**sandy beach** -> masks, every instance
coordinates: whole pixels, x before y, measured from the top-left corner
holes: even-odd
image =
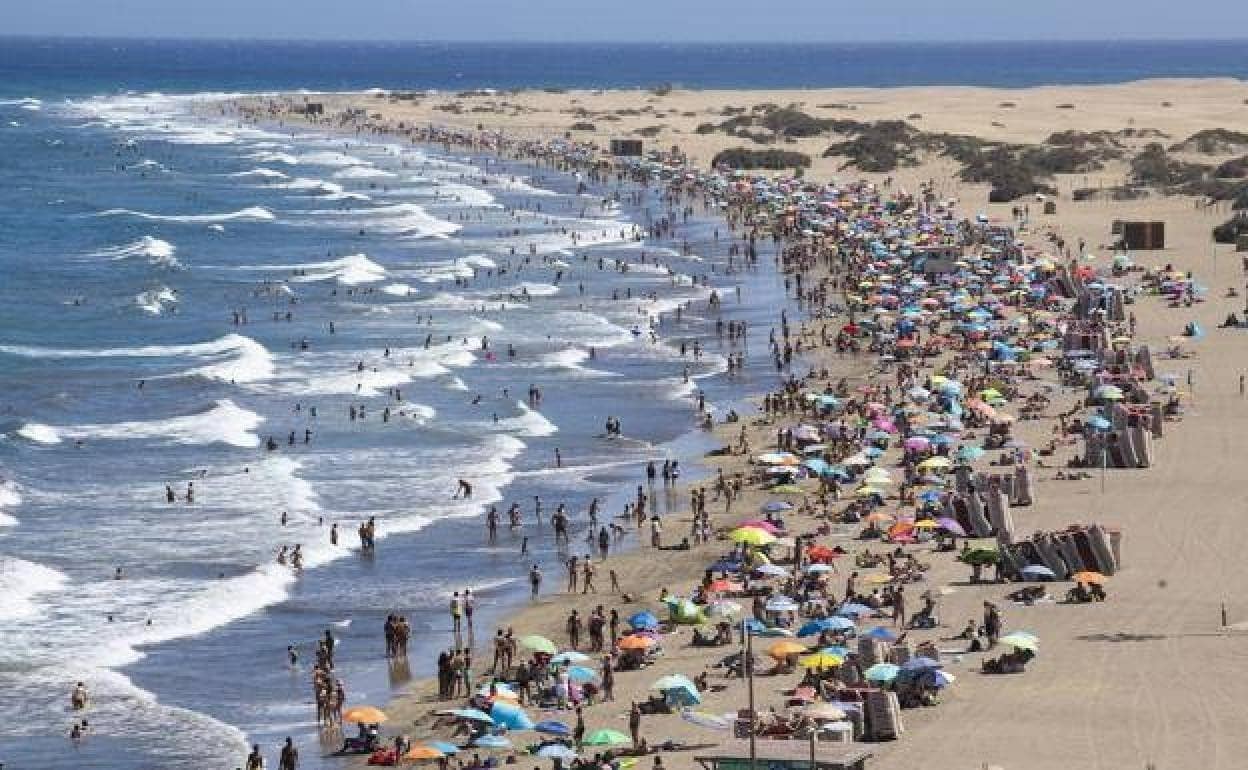
[[[610,139],[644,137],[647,148],[680,149],[692,169],[707,170],[715,154],[737,146],[763,147],[721,130],[699,132],[699,125],[722,122],[735,106],[790,105],[823,119],[904,120],[924,131],[974,136],[992,142],[1037,146],[1057,131],[1116,132],[1125,155],[1092,172],[1053,176],[1055,213],[1046,215],[1035,197],[989,205],[987,184],[962,182],[950,158],[920,153],[914,164],[874,173],[846,167],[844,156],[823,157],[830,133],[781,141],[773,146],[810,155],[806,181],[866,180],[894,193],[930,181],[934,198],[955,200],[959,215],[1015,224],[1012,208],[1029,207],[1019,239],[1037,251],[1099,270],[1109,269],[1112,220],[1165,221],[1166,249],[1130,252],[1137,266],[1191,272],[1208,289],[1202,302],[1174,308],[1158,296],[1140,296],[1128,309],[1137,323],[1131,343],[1160,351],[1177,344],[1191,357],[1156,360],[1157,372],[1173,374],[1183,394],[1183,418],[1167,423],[1150,469],[1110,469],[1075,481],[1054,478],[1083,442],[1060,443],[1053,455],[1027,461],[1036,485],[1036,504],[1012,509],[1018,534],[1097,522],[1123,530],[1123,568],[1108,583],[1105,603],[1021,605],[1005,599],[1019,584],[968,584],[969,567],[923,543],[904,548],[931,567],[908,592],[913,612],[920,591],[938,596],[940,627],[911,633],[911,641],[953,636],[991,600],[1000,606],[1007,629],[1026,629],[1041,638],[1041,652],[1021,676],[979,674],[981,653],[946,658],[946,670],[958,677],[934,707],[904,710],[905,733],[896,741],[863,743],[875,768],[1235,768],[1248,750],[1238,693],[1248,685],[1238,624],[1248,622],[1247,580],[1237,562],[1247,545],[1237,465],[1248,409],[1241,383],[1248,364],[1242,330],[1217,328],[1229,312],[1243,313],[1243,297],[1225,298],[1229,286],[1244,291],[1244,272],[1232,246],[1212,244],[1210,230],[1230,215],[1230,203],[1157,191],[1136,200],[1072,200],[1073,190],[1117,187],[1131,174],[1130,159],[1153,141],[1173,145],[1202,130],[1248,125],[1248,87],[1236,80],[1158,80],[1112,86],[1052,87],[1017,90],[969,88],[836,89],[812,91],[596,91],[436,94],[407,99],[361,95],[287,96],[286,106],[317,100],[328,117],[359,108],[366,130],[435,125],[536,140],[564,136],[605,146]],[[611,557],[599,568],[598,595],[563,594],[564,574],[547,573],[542,598],[506,618],[518,636],[538,633],[564,645],[564,623],[571,608],[586,618],[598,604],[626,616],[644,608],[661,613],[660,590],[688,597],[709,565],[733,547],[731,541],[718,539],[685,552],[657,551],[645,544]],[[688,625],[664,636],[664,654],[642,671],[617,674],[614,701],[585,707],[586,727],[628,731],[628,703],[647,699],[652,682],[668,673],[694,677],[736,647],[691,648]],[[829,377],[809,379],[805,389],[816,393],[846,377],[851,389],[892,380],[892,372],[877,380],[874,353],[846,357],[818,340],[819,326],[839,327],[843,318],[811,322],[797,373],[826,368]],[[1044,391],[1050,400],[1038,419],[1016,422],[1011,434],[1035,448],[1053,438],[1058,414],[1083,401],[1087,388],[1061,386],[1050,372],[1020,385],[1022,396]],[[427,681],[389,705],[385,733],[431,738],[431,711],[463,704],[436,700]],[[705,458],[709,467],[730,477],[751,474],[751,457],[775,446],[777,429],[802,422],[797,414],[772,419],[744,418],[751,453]],[[641,731],[652,745],[671,740],[690,745],[718,743],[728,734],[700,728],[673,714],[644,717]],[[729,511],[713,500],[708,507],[719,535],[757,513],[775,494],[748,483]],[[727,715],[745,706],[745,683],[712,668],[701,711]],[[756,680],[758,711],[783,710],[800,672]],[[835,522],[818,543],[884,552],[885,545],[853,539],[863,525]],[[1213,165],[1243,156],[1248,147],[1225,147],[1216,152],[1172,150],[1173,160]],[[662,753],[664,768],[694,768],[697,749]],[[788,512],[788,534],[814,533],[823,520]],[[667,543],[688,531],[689,514],[665,517]],[[829,590],[840,596],[853,559],[838,560]],[[615,570],[632,603],[606,592],[606,569]],[[741,424],[716,426],[722,445],[736,444]],[[896,439],[877,465],[895,469],[900,455]],[[571,720],[571,712],[533,709],[532,718]],[[1178,338],[1190,321],[1204,327],[1203,339]],[[824,277],[824,265],[806,273],[809,287]],[[1043,584],[1059,599],[1071,583]],[[1054,238],[1061,238],[1074,255],[1056,252]],[[491,656],[483,648],[477,656],[479,672]],[[889,498],[886,510],[912,508]],[[477,629],[479,644],[495,629]],[[1021,394],[1005,406],[1016,413]]]

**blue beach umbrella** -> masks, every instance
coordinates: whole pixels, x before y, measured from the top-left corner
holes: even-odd
[[[574,681],[581,682],[587,682],[595,680],[599,675],[596,671],[588,667],[579,665],[570,667],[568,671],[569,678]]]
[[[537,757],[552,759],[558,759],[564,762],[570,762],[574,761],[578,758],[575,750],[567,746],[560,744],[552,743],[541,747],[536,753]]]
[[[862,633],[861,636],[875,639],[887,642],[894,642],[898,637],[896,633],[881,626],[877,626],[867,631]]]
[[[423,744],[442,752],[443,754],[452,755],[457,753],[461,750],[458,745],[446,741],[434,740],[427,740]]]
[[[571,730],[569,726],[561,721],[553,720],[545,720],[537,723],[534,727],[534,730],[540,733],[559,736],[571,736]]]
[[[628,622],[631,627],[635,629],[645,629],[651,630],[659,628],[659,619],[652,613],[648,611],[641,611],[634,614],[628,618]]]
[[[497,701],[491,707],[490,716],[494,718],[495,724],[514,730],[527,730],[534,728],[534,724],[522,708],[502,701]]]
[[[483,748],[496,748],[501,749],[506,748],[510,748],[512,744],[507,738],[499,735],[483,735],[474,740],[472,745]]]

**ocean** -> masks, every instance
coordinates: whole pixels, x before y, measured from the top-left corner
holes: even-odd
[[[614,184],[578,194],[576,178],[544,168],[432,147],[238,123],[197,108],[227,93],[305,89],[642,86],[666,82],[702,87],[960,82],[1001,85],[1122,80],[1163,75],[1244,75],[1248,67],[1234,44],[1041,44],[1025,46],[492,46],[0,40],[0,48],[0,384],[0,760],[8,768],[230,768],[253,740],[271,749],[287,734],[301,742],[306,768],[335,767],[316,737],[308,676],[313,641],[329,628],[340,641],[337,670],[353,703],[384,703],[449,641],[445,605],[452,591],[470,588],[479,596],[482,631],[525,594],[524,571],[535,560],[557,575],[550,531],[531,520],[535,499],[568,506],[580,537],[591,498],[618,513],[648,459],[679,458],[687,467],[710,443],[694,426],[693,394],[700,389],[719,413],[776,383],[764,338],[784,300],[783,281],[770,270],[730,272],[714,220],[695,216],[682,229],[692,246],[633,239],[634,229],[667,212],[651,190],[637,204],[607,205]],[[721,317],[751,324],[746,371],[730,377],[706,299],[713,288],[728,298]],[[393,611],[413,619],[412,667],[386,664],[381,650],[381,623]],[[69,744],[69,688],[78,680],[92,689],[91,734],[77,749]],[[527,525],[490,545],[484,537],[484,506],[521,504]],[[354,551],[355,527],[376,516],[381,540],[371,558]],[[279,548],[301,544],[306,568],[300,576],[275,562]],[[601,437],[608,414],[623,421],[624,440]],[[475,485],[472,500],[454,498],[460,477]],[[678,347],[697,340],[707,352],[696,360]],[[295,671],[284,660],[291,643],[303,657]],[[526,403],[532,384],[544,391],[540,406]],[[333,523],[341,527],[341,547],[328,542]]]

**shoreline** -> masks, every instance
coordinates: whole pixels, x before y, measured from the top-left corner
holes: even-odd
[[[646,555],[646,546],[641,546],[636,550],[621,556],[613,557],[609,564],[623,573],[635,569],[638,573],[629,585],[637,585],[636,594],[646,589],[651,593],[658,587],[683,586],[694,582],[701,572],[700,560],[662,560],[662,570],[655,571],[655,562]],[[572,603],[579,609],[589,611],[584,598],[563,597],[544,601],[518,611],[507,617],[503,622],[517,627],[517,634],[536,631],[546,632],[550,638],[563,638],[560,622],[560,612]],[[1037,524],[1044,520],[1050,526],[1072,518],[1079,519],[1084,517],[1060,513],[1062,508],[1067,508],[1082,495],[1095,494],[1082,483],[1077,483],[1073,488],[1065,484],[1055,485],[1043,482],[1040,486],[1046,496],[1056,493],[1052,504],[1047,501],[1038,508],[1027,511],[1029,517],[1039,513]],[[892,744],[871,746],[878,755],[872,766],[891,767],[900,767],[923,756],[925,750],[933,748],[914,735]],[[418,713],[432,708],[432,704],[425,700],[430,682],[424,681],[415,687],[409,695],[398,699],[390,705],[392,716],[391,726],[411,724],[423,728],[429,727],[427,722],[416,723],[412,718]],[[942,584],[941,601],[956,605],[964,605],[968,597],[961,595],[967,593],[953,577],[957,573],[963,572],[965,568],[955,568],[951,571],[948,565],[943,565],[931,572],[930,579]],[[1120,495],[1130,492],[1130,499],[1137,499],[1140,488],[1153,488],[1146,480],[1151,476],[1155,477],[1155,471],[1146,475],[1128,473],[1130,487],[1125,491],[1119,473],[1112,474],[1115,481],[1111,486],[1115,494]],[[693,674],[687,667],[698,658],[682,654],[683,650],[672,650],[669,657],[663,658],[655,671],[678,671],[683,667],[686,673]],[[1141,337],[1156,344],[1164,327],[1158,325],[1159,320],[1151,309],[1147,314],[1138,308],[1132,310],[1142,314]],[[976,678],[966,676],[959,670],[960,677],[969,693],[990,702],[1010,696],[985,690],[986,686]],[[930,741],[934,737],[937,723],[948,726],[949,714],[933,719],[926,713],[920,713],[917,717],[917,731]],[[759,425],[752,431],[751,446],[759,449],[769,446],[774,438],[768,426]],[[1046,628],[1046,640],[1053,629],[1053,620],[1047,613],[1022,611],[1040,627]],[[727,546],[722,540],[713,542],[693,551],[690,556],[712,556],[715,550],[722,550]],[[617,712],[614,717],[602,713],[602,707],[596,707],[597,719],[596,727],[602,724],[618,725],[623,716]],[[1039,675],[1051,680],[1066,682],[1070,677],[1064,677],[1050,665],[1046,665],[1043,674],[1032,674],[1029,682]],[[951,710],[966,713],[971,704],[956,697],[939,710]],[[746,494],[744,503],[745,509],[737,508],[737,517],[748,515],[751,503],[761,503],[762,496]],[[1068,238],[1073,238],[1073,233],[1083,232],[1087,225],[1082,219],[1066,223],[1069,229],[1064,230]],[[1160,463],[1165,464],[1173,462],[1178,458],[1170,457],[1166,449],[1167,444],[1177,440],[1167,431],[1168,442],[1160,445]],[[1179,206],[1181,201],[1166,197],[1153,201],[1154,205],[1169,206],[1172,211]],[[957,751],[957,745],[946,739],[938,742],[937,748],[942,752]],[[678,767],[685,767],[685,756],[679,753],[673,754],[665,754],[665,759],[670,759]],[[695,733],[680,730],[665,721],[663,729],[687,738]],[[1020,424],[1019,428],[1028,436],[1045,436],[1044,432],[1037,433],[1028,426]],[[999,722],[990,718],[984,710],[985,706],[980,705],[973,713],[990,720],[995,726]],[[1081,764],[1077,758],[1064,757],[1072,767],[1099,766],[1091,764]],[[839,529],[831,533],[834,538],[838,536],[847,538],[850,534],[848,529]],[[1103,496],[1093,508],[1102,516],[1105,500]],[[1088,621],[1087,613],[1081,613],[1075,623],[1086,626]],[[634,687],[627,688],[632,697],[637,697],[646,691]],[[1029,231],[1027,237],[1037,240],[1046,228],[1042,228],[1041,232]],[[1175,462],[1186,472],[1191,472],[1190,463]],[[1115,599],[1130,603],[1133,598],[1121,596],[1115,591]],[[957,624],[944,621],[941,630],[952,630],[951,626]],[[987,754],[985,760],[994,759],[1001,762],[1002,757],[994,754]],[[652,598],[649,602],[640,601],[638,607],[654,606]],[[1107,216],[1103,210],[1096,212],[1097,219],[1103,219]],[[1123,516],[1120,512],[1114,519],[1113,523],[1119,523]],[[563,576],[548,576],[548,580],[553,578],[558,584]],[[1048,482],[1052,480],[1047,473],[1039,481]],[[943,767],[955,765],[939,762],[933,766]],[[991,742],[1000,750],[1007,744]],[[1168,477],[1176,471],[1170,470],[1162,477]],[[985,594],[982,590],[971,591],[977,595]],[[1187,431],[1180,427],[1178,432],[1180,436]],[[1034,692],[1035,685],[1023,688]],[[1128,572],[1127,582],[1131,582],[1132,573]],[[718,525],[724,524],[723,517],[719,517]],[[996,211],[1004,211],[1006,207],[996,207]],[[1015,739],[1019,739],[1016,731],[1012,731]],[[1098,515],[1089,509],[1089,514]],[[1211,326],[1206,317],[1205,324]],[[996,688],[1007,686],[1008,682]],[[619,711],[618,707],[609,710]],[[1021,612],[1016,609],[1009,612]],[[1149,299],[1150,304],[1156,300]],[[1172,319],[1167,323],[1174,324]]]

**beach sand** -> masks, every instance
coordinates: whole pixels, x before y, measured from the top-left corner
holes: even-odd
[[[941,636],[954,635],[989,599],[1001,604],[1006,628],[1024,628],[1041,637],[1041,654],[1022,676],[982,676],[976,654],[948,667],[959,679],[936,708],[904,711],[906,733],[896,742],[869,744],[872,768],[950,770],[965,768],[1237,768],[1248,754],[1247,708],[1236,694],[1248,688],[1248,652],[1235,624],[1248,622],[1248,577],[1238,563],[1248,544],[1238,452],[1246,443],[1248,402],[1239,392],[1238,379],[1248,368],[1248,338],[1243,331],[1216,329],[1228,311],[1243,312],[1243,299],[1222,299],[1227,286],[1243,287],[1244,273],[1229,246],[1211,246],[1210,229],[1226,217],[1226,210],[1197,209],[1193,198],[1156,196],[1137,201],[1072,203],[1071,188],[1119,184],[1125,171],[1113,166],[1098,174],[1058,178],[1057,215],[1041,216],[1032,200],[1033,244],[1052,231],[1101,253],[1112,219],[1165,220],[1167,249],[1133,254],[1137,263],[1191,270],[1209,289],[1207,302],[1175,310],[1156,297],[1145,297],[1129,308],[1138,319],[1136,341],[1160,350],[1193,319],[1208,331],[1203,341],[1183,344],[1195,357],[1156,364],[1192,383],[1182,423],[1168,423],[1150,470],[1108,470],[1102,495],[1099,473],[1084,481],[1053,481],[1054,470],[1037,470],[1037,503],[1013,512],[1019,533],[1096,521],[1123,528],[1123,570],[1109,582],[1107,603],[1018,607],[1003,598],[1013,586],[965,584],[970,569],[921,546],[910,548],[934,564],[923,587],[940,591]],[[482,126],[516,136],[550,137],[585,119],[597,129],[572,135],[601,142],[642,126],[663,125],[652,146],[678,145],[703,169],[715,151],[746,143],[720,134],[695,134],[694,127],[729,105],[796,104],[821,117],[912,120],[923,128],[1018,142],[1038,142],[1054,131],[1154,128],[1178,141],[1201,129],[1248,124],[1248,85],[1232,80],[1164,81],[1105,86],[1011,90],[966,88],[842,89],[813,91],[577,92],[425,97],[416,105],[362,96],[317,97],[330,113],[350,103],[393,123]],[[706,566],[730,546],[721,541],[686,553],[656,552],[645,545],[611,558],[599,571],[599,590],[606,589],[606,568],[616,569],[626,590],[643,598],[634,605],[612,605],[619,597],[563,595],[563,573],[547,574],[547,595],[507,619],[518,634],[541,633],[561,643],[567,611],[617,606],[624,617],[639,608],[657,609],[660,587],[686,596]],[[666,654],[644,672],[617,675],[615,702],[586,708],[587,727],[627,730],[628,701],[645,699],[651,682],[669,672],[692,676],[733,648],[689,649],[687,628],[665,642]],[[893,171],[894,184],[912,189],[918,180],[932,179],[943,196],[958,198],[964,216],[982,211],[1008,222],[1010,204],[987,205],[986,186],[957,183],[946,160]],[[448,705],[430,702],[426,685],[390,704],[388,730],[425,738],[428,711]],[[674,716],[645,717],[642,732],[652,744],[671,738],[690,744],[718,742],[727,735],[695,727]],[[710,680],[727,688],[707,695],[703,710],[723,714],[745,706],[744,684],[714,672]],[[750,489],[729,515],[710,503],[717,527],[749,518],[770,495]],[[760,710],[781,706],[795,675],[757,680]],[[843,159],[819,159],[806,173],[813,179],[883,177],[838,169]],[[839,377],[863,366],[820,349],[809,360]],[[1050,436],[1051,420],[1021,423],[1015,432],[1035,446]],[[750,425],[753,451],[773,445],[775,425]],[[663,754],[665,767],[694,768],[694,750]],[[818,156],[829,140],[825,137],[783,146]],[[1047,413],[1068,409],[1080,393],[1060,390]],[[707,459],[730,474],[744,469],[745,457]],[[647,113],[604,122],[607,111],[646,109]],[[789,514],[790,530],[813,529],[814,523]],[[833,585],[839,595],[849,563],[843,559]],[[1075,449],[1063,446],[1053,460],[1064,461]],[[437,107],[456,103],[464,110],[460,115]],[[720,429],[727,444],[738,426]],[[1232,628],[1220,626],[1223,604]],[[668,523],[669,538],[682,528]]]

